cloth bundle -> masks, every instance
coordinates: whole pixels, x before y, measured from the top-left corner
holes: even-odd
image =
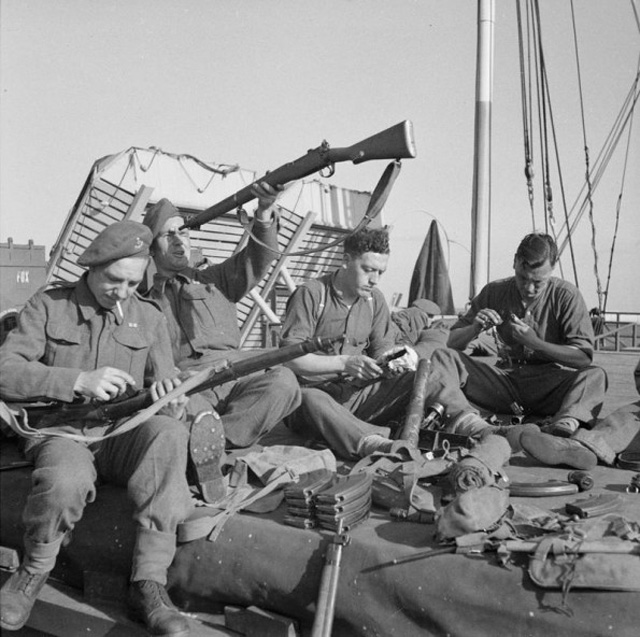
[[[479,488],[496,484],[503,477],[502,468],[508,463],[511,453],[511,448],[508,442],[503,436],[489,435],[476,444],[470,452],[451,468],[449,478],[453,489],[456,494]]]
[[[450,469],[448,478],[456,497],[451,502],[436,513],[436,537],[443,541],[480,531],[488,531],[498,526],[507,512],[509,505],[509,492],[498,485],[501,479],[507,480],[501,470],[508,462],[512,451],[506,438],[495,435],[488,435],[477,443],[469,454],[465,456]]]
[[[335,531],[341,523],[342,529],[347,531],[368,517],[371,507],[372,477],[366,474],[355,474],[340,476],[328,471],[310,472],[303,480],[287,485],[284,489],[284,498],[287,508],[287,514],[284,519],[285,524],[307,529],[319,527]]]

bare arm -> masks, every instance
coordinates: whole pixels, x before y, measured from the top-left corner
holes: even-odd
[[[471,324],[466,326],[453,329],[450,332],[447,344],[450,348],[462,351],[466,348],[468,344],[482,332],[502,323],[502,319],[496,311],[489,308],[485,308],[477,312]]]
[[[288,367],[298,375],[309,377],[328,374],[343,374],[357,379],[368,380],[379,377],[383,372],[375,360],[365,355],[338,355],[326,356],[310,353],[286,363]]]
[[[572,345],[565,345],[550,343],[543,340],[536,334],[535,330],[517,317],[512,317],[510,324],[513,338],[519,343],[551,361],[570,367],[578,369],[591,365],[591,358],[583,351]]]

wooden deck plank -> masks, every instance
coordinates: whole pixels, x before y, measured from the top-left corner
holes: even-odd
[[[601,366],[607,372],[609,384],[601,416],[605,417],[619,407],[637,401],[639,397],[635,386],[634,371],[640,357],[640,352],[608,352],[596,351],[594,357],[594,364]]]

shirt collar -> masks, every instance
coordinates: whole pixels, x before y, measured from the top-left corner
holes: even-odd
[[[189,268],[173,277],[167,277],[158,273],[154,273],[153,284],[153,289],[157,294],[164,295],[165,293],[167,283],[173,280],[188,284],[191,282],[190,272],[191,268]]]

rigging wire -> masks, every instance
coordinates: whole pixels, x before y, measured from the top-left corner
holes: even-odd
[[[550,178],[547,130],[547,115],[545,95],[545,85],[546,69],[542,44],[540,13],[538,0],[533,0],[532,8],[534,12],[534,23],[536,27],[536,38],[538,69],[538,97],[540,128],[540,139],[542,150],[542,159],[544,179],[545,223],[545,231],[549,232],[549,223],[554,224],[553,203],[553,196]]]
[[[563,212],[564,212],[565,223],[568,223],[568,214],[563,175],[560,162],[558,141],[556,133],[555,122],[551,108],[550,97],[547,91],[546,95],[549,103],[550,120],[555,152],[556,163],[561,195]],[[571,261],[575,284],[578,285],[578,275],[573,243],[572,237],[570,234],[568,238],[570,250]],[[552,226],[553,236],[557,245],[558,237],[554,226]],[[548,88],[548,79],[545,74],[545,81]],[[562,265],[559,260],[559,267],[562,274]]]
[[[523,36],[523,29],[520,0],[516,3],[517,15],[520,71],[521,85],[522,114],[524,145],[524,155],[525,165],[524,172],[527,184],[528,199],[530,208],[532,229],[535,229],[535,217],[533,181],[534,177],[531,124],[532,111],[531,106],[531,80],[530,29],[530,25],[527,13],[527,42],[529,53],[527,57],[528,65],[525,69],[525,48]]]
[[[640,96],[639,87],[640,71],[634,79],[632,86],[624,101],[606,138],[591,171],[593,189],[594,193],[597,186],[627,125],[630,121],[633,111]],[[566,229],[567,235],[559,247],[559,253],[563,252],[567,242],[583,215],[587,206],[586,198],[582,200],[586,187],[584,183],[569,212],[569,218],[573,215],[574,219],[569,227],[568,223],[561,231]]]
[[[575,53],[578,84],[580,101],[580,110],[583,135],[585,158],[585,178],[587,186],[587,195],[589,207],[589,217],[591,228],[591,244],[594,257],[594,272],[596,280],[596,290],[598,301],[598,307],[602,312],[603,304],[603,293],[598,264],[598,254],[596,242],[596,230],[593,209],[594,209],[592,193],[592,187],[590,175],[590,157],[586,129],[584,109],[584,102],[582,86],[580,62],[578,48],[577,32],[575,18],[574,2],[571,0],[571,14]]]
[[[614,230],[609,258],[607,278],[604,295],[604,301],[602,309],[602,313],[606,312],[606,307],[609,296],[609,291],[615,246],[617,238],[619,227],[620,212],[626,177],[626,172],[628,164],[629,152],[631,142],[633,122],[633,110],[630,120],[622,174],[619,194],[616,203],[616,210]],[[638,82],[638,78],[640,73],[640,56],[638,62],[638,72],[636,75],[636,87]],[[636,22],[638,19],[637,12],[636,14]]]
[[[639,32],[640,32],[640,18],[639,18],[637,9],[635,5],[635,0],[630,0],[632,9]]]

